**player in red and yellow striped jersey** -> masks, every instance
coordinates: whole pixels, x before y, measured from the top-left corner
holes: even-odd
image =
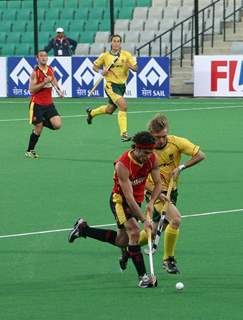
[[[47,65],[48,59],[48,54],[42,50],[38,52],[37,57],[38,65],[31,74],[29,88],[31,94],[31,98],[29,110],[30,124],[34,124],[34,129],[30,137],[28,147],[25,156],[31,158],[37,158],[38,156],[35,150],[34,150],[42,131],[44,126],[48,128],[53,130],[57,130],[61,128],[61,119],[53,103],[52,94],[52,86],[51,82],[53,82],[58,89],[60,89],[58,83],[54,75],[53,69]],[[61,98],[63,98],[63,94],[61,90],[58,93]]]
[[[138,222],[139,220],[143,223],[145,232],[152,227],[142,211],[141,207],[144,197],[145,184],[149,173],[154,181],[154,188],[151,195],[150,201],[148,202],[146,210],[152,215],[155,200],[157,199],[161,189],[161,182],[159,170],[156,157],[154,153],[154,139],[149,132],[145,131],[136,134],[133,138],[134,146],[133,144],[132,149],[122,154],[115,162],[114,186],[110,198],[110,206],[117,223],[117,231],[101,229],[88,226],[87,222],[80,218],[69,235],[69,242],[73,242],[80,237],[89,237],[101,241],[106,242],[124,249],[128,248],[126,255],[126,263],[129,257],[130,257],[136,269],[139,279],[139,287],[146,288],[153,286],[152,278],[147,276],[142,252],[139,243],[140,230]]]
[[[130,52],[122,50],[121,45],[121,37],[118,35],[113,35],[111,39],[111,50],[106,52],[102,54],[94,61],[94,65],[93,67],[94,71],[99,72],[99,68],[103,68],[102,73],[106,81],[105,90],[108,97],[108,105],[103,105],[95,109],[87,108],[87,114],[88,112],[87,120],[88,124],[91,124],[93,118],[99,115],[107,114],[111,114],[115,111],[117,107],[119,108],[118,115],[118,125],[119,125],[121,140],[124,142],[132,140],[128,135],[127,130],[127,105],[126,101],[123,96],[125,94],[126,86],[126,82],[128,78],[129,74],[129,70],[137,71],[137,64]],[[114,60],[116,56],[120,56],[119,57],[112,67],[108,71],[108,68]]]
[[[164,269],[169,273],[177,273],[178,269],[176,265],[175,256],[175,250],[176,244],[179,234],[179,228],[181,220],[180,213],[176,207],[177,197],[178,193],[177,189],[179,176],[182,171],[197,164],[205,158],[204,154],[200,149],[200,147],[194,144],[187,139],[180,137],[168,134],[168,120],[165,115],[158,114],[149,122],[148,127],[149,131],[155,139],[156,145],[155,151],[157,155],[162,181],[162,186],[161,193],[166,194],[169,184],[170,178],[174,177],[174,183],[171,195],[171,200],[172,204],[169,205],[166,216],[167,224],[165,227],[163,265]],[[153,217],[154,225],[154,230],[156,230],[161,215],[164,202],[162,197],[160,201],[155,204]],[[148,200],[154,187],[151,177],[149,175],[146,185]],[[143,244],[147,242],[147,235],[141,231],[140,238],[140,244]],[[182,155],[185,155],[190,157],[184,164],[180,164]]]

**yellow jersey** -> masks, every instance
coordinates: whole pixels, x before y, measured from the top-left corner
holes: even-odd
[[[194,144],[187,139],[179,137],[172,135],[167,135],[167,144],[161,149],[155,149],[157,156],[160,169],[160,173],[162,180],[162,191],[167,191],[172,171],[179,166],[182,154],[184,154],[192,157],[198,153],[200,147]],[[148,178],[148,182],[153,184],[153,180],[150,174]],[[176,189],[178,184],[178,177],[174,184],[173,189]]]
[[[123,84],[127,81],[129,74],[129,68],[127,64],[134,66],[137,64],[135,60],[132,56],[130,52],[121,50],[120,55],[118,59],[105,77],[106,81],[118,84]],[[94,62],[95,66],[99,67],[99,68],[103,66],[107,68],[114,61],[115,57],[113,54],[107,51],[107,52],[101,54]]]

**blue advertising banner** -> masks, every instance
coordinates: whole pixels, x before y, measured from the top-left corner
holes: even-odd
[[[24,57],[10,57],[9,56],[7,65],[8,67],[8,77],[7,81],[8,85],[8,97],[28,97],[29,95],[29,89],[28,91],[29,83],[29,79],[34,67],[36,64],[36,58],[32,57],[22,58]]]
[[[168,98],[170,94],[169,58],[165,57],[137,57],[138,72],[130,71],[127,83],[125,97],[135,98],[139,97],[146,98]],[[87,97],[94,85],[101,75],[93,70],[93,62],[97,57],[77,57],[49,57],[48,64],[53,67],[56,77],[66,97],[72,97],[83,98]],[[34,67],[37,63],[35,57],[9,57],[7,60],[7,85],[8,83],[7,94],[10,97],[29,97],[29,79]],[[104,81],[101,82],[91,97],[106,97],[104,90]],[[52,96],[56,96],[55,90]]]
[[[141,57],[137,59],[138,64],[137,85],[137,97],[150,98],[168,98],[170,95],[170,85],[169,78],[170,80],[169,72],[170,68],[169,67],[169,58],[165,57]]]
[[[95,83],[101,76],[101,75],[93,70],[93,61],[97,58],[93,57],[73,57],[72,60],[72,97],[87,97],[89,93],[93,87]],[[92,96],[93,97],[104,97],[104,81],[101,81],[101,82],[94,92]]]

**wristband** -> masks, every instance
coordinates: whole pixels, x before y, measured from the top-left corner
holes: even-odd
[[[180,172],[186,168],[185,164],[181,164],[180,166],[179,164],[178,170],[179,168],[179,172]]]

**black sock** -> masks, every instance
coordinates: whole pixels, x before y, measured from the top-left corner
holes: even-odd
[[[115,242],[117,234],[117,232],[113,230],[108,230],[95,228],[87,226],[85,229],[85,235],[89,237],[100,241],[107,242],[113,245],[116,245]]]
[[[55,129],[50,121],[51,120],[44,120],[43,122],[43,126],[44,126],[52,130],[56,130]]]
[[[37,143],[40,136],[34,133],[34,131],[33,131],[30,136],[29,143],[27,151],[34,150],[36,143]]]
[[[146,272],[146,270],[143,256],[141,252],[141,247],[138,245],[129,245],[128,248],[129,254],[137,271],[138,275],[139,276],[143,276]]]

